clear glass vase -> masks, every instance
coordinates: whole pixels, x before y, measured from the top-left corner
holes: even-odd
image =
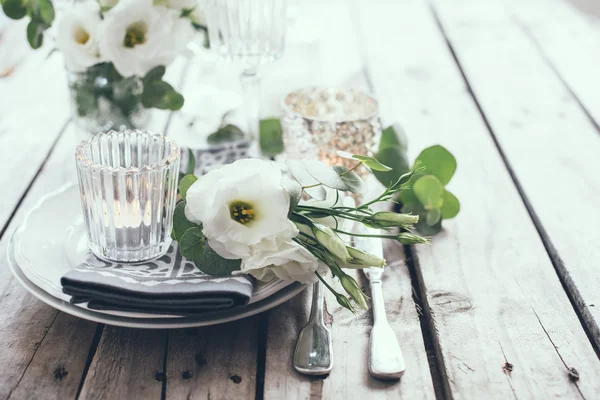
[[[67,71],[69,88],[71,97],[71,107],[73,120],[81,131],[91,134],[112,130],[137,129],[144,129],[148,124],[150,117],[150,110],[142,106],[141,98],[143,87],[141,79],[137,77],[124,78],[117,72],[111,63],[101,63],[88,68],[85,72],[79,72]]]
[[[129,130],[121,132],[100,133],[81,143],[76,149],[76,160],[83,212],[90,250],[99,258],[119,262],[141,262],[159,257],[167,251],[171,242],[171,232],[175,205],[180,162],[180,151],[176,143],[164,136],[147,132]]]

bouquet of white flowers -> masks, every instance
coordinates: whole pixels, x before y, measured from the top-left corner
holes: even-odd
[[[362,166],[381,171],[391,170],[374,158],[339,153],[356,161],[356,165],[350,169],[340,166],[330,167],[318,161],[289,161],[288,167],[294,179],[284,177],[279,166],[273,162],[256,159],[240,160],[212,171],[199,178],[188,174],[180,181],[179,189],[182,200],[175,209],[172,237],[178,241],[182,255],[191,260],[203,271],[212,275],[249,274],[260,280],[268,281],[274,278],[310,283],[320,279],[336,297],[339,304],[351,310],[355,307],[347,297],[335,291],[322,277],[327,271],[331,272],[354,302],[362,308],[366,308],[365,296],[354,279],[343,271],[347,268],[384,267],[385,260],[346,243],[338,235],[363,236],[390,239],[406,244],[427,243],[427,239],[411,233],[411,226],[418,221],[418,216],[388,212],[375,212],[369,206],[379,202],[390,201],[395,194],[408,187],[409,180],[420,171],[410,171],[388,186],[380,196],[359,206],[344,192],[365,193],[366,185],[354,170]],[[354,233],[346,222],[363,224],[368,227],[381,229],[385,234],[372,234]],[[303,201],[309,195],[312,199]]]
[[[119,127],[123,125],[130,128],[137,127],[136,115],[144,108],[153,108],[177,110],[183,106],[184,99],[171,85],[162,79],[166,68],[188,45],[197,30],[206,30],[197,0],[87,0],[76,2],[59,14],[56,32],[56,46],[62,52],[69,75],[69,83],[72,94],[75,116],[95,120],[96,124],[89,129]],[[34,49],[41,46],[45,31],[54,21],[54,9],[50,0],[1,0],[2,7],[9,17],[17,19],[29,16],[31,20],[27,29],[27,36],[30,44]]]

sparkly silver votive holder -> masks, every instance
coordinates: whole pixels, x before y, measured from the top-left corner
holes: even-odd
[[[76,160],[84,220],[87,232],[90,250],[99,258],[118,262],[141,262],[159,257],[167,251],[171,242],[172,219],[175,205],[180,162],[180,150],[175,142],[164,136],[143,131],[127,131],[98,134],[82,143],[76,149]]]
[[[318,159],[329,164],[343,165],[349,168],[356,163],[336,155],[336,151],[340,150],[356,154],[368,155],[374,151],[376,142],[381,132],[381,125],[378,114],[378,103],[373,97],[358,89],[330,88],[311,88],[295,91],[287,95],[283,101],[284,115],[282,119],[283,137],[286,155],[290,158],[304,159],[309,158]]]

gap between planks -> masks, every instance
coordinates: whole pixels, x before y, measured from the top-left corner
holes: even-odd
[[[576,314],[582,327],[586,334],[596,354],[600,359],[600,328],[594,325],[593,318],[585,305],[585,301],[580,294],[543,225],[536,213],[512,167],[479,101],[465,72],[461,62],[433,4],[428,1],[430,11],[466,86],[468,92],[511,178],[541,239],[545,249]],[[568,91],[577,99],[575,95],[555,68],[551,68]],[[593,118],[578,99],[578,104],[596,128],[598,127]],[[551,66],[550,61],[545,58],[545,62]],[[587,325],[586,320],[592,321]]]
[[[404,258],[410,277],[413,294],[413,298],[420,323],[425,349],[428,355],[427,359],[429,366],[435,394],[437,399],[452,398],[440,345],[437,335],[432,334],[436,331],[434,314],[429,305],[427,297],[424,295],[426,292],[423,278],[418,267],[418,258],[411,246],[403,245],[404,253]],[[365,61],[366,59],[365,43],[361,36],[364,29],[360,21],[358,0],[352,2],[353,9],[352,16],[355,29],[358,46],[358,50],[363,63],[362,75],[368,89],[371,94],[376,97],[377,94],[373,82],[370,69]]]

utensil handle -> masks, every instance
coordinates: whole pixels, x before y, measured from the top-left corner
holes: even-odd
[[[382,379],[397,379],[401,377],[405,370],[405,362],[395,334],[388,322],[385,313],[381,281],[375,280],[370,282],[374,320],[374,324],[371,332],[370,341],[369,370],[373,376]]]
[[[313,291],[311,311],[309,319],[309,322],[313,322],[320,325],[324,325],[324,319],[323,315],[324,311],[324,289],[323,285],[319,280],[313,284]]]

